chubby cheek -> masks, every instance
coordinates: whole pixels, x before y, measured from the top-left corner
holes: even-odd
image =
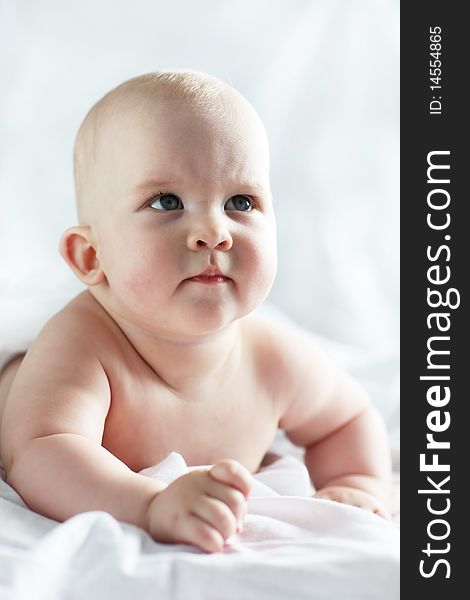
[[[277,252],[275,236],[269,233],[265,233],[245,246],[244,252],[241,258],[243,263],[242,270],[243,274],[242,279],[248,309],[252,310],[262,302],[268,294],[274,282],[277,270]]]
[[[147,302],[151,306],[151,300],[155,301],[155,290],[165,289],[165,284],[170,285],[176,271],[171,265],[171,252],[165,251],[164,244],[153,243],[149,245],[144,239],[126,239],[113,240],[113,249],[104,265],[106,275],[114,296],[119,296],[121,301],[126,304],[138,302],[140,307]]]

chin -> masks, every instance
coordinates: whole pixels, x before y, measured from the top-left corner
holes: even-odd
[[[184,314],[180,322],[180,330],[186,334],[193,335],[207,335],[221,330],[232,322],[244,316],[237,311],[220,305],[193,305]]]

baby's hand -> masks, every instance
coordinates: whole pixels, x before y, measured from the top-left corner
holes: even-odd
[[[355,506],[374,513],[384,518],[388,519],[392,518],[390,514],[383,504],[373,495],[360,489],[346,486],[334,485],[319,489],[315,496],[316,498],[327,499]]]
[[[147,519],[149,532],[156,541],[167,543],[182,543],[193,544],[208,552],[217,552],[223,549],[224,541],[237,531],[246,512],[247,498],[251,488],[251,475],[247,469],[237,461],[227,459],[216,464],[209,470],[193,471],[178,478],[156,496],[150,505]]]

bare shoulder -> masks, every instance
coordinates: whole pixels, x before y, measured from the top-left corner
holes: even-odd
[[[20,372],[27,371],[26,381],[40,387],[49,385],[72,386],[86,390],[97,386],[102,388],[106,374],[103,366],[118,344],[113,329],[114,323],[104,310],[88,291],[76,297],[46,323],[25,356]]]
[[[2,422],[2,455],[6,447],[10,457],[15,449],[29,439],[59,433],[70,432],[100,440],[103,432],[103,426],[110,404],[110,392],[108,379],[101,363],[101,357],[112,338],[105,318],[87,297],[86,293],[77,297],[47,322],[28,351],[17,373],[8,397]]]
[[[257,368],[263,379],[270,382],[278,395],[282,396],[282,402],[286,405],[292,400],[304,381],[308,372],[311,386],[313,380],[318,386],[323,384],[324,378],[321,374],[329,363],[321,350],[312,335],[286,320],[277,319],[258,315],[249,315],[244,321],[246,337],[252,349]]]
[[[110,327],[111,318],[87,290],[74,298],[61,310],[52,317],[45,325],[41,331],[36,341],[40,341],[45,337],[53,336],[57,341],[62,340],[66,343],[73,339],[73,343],[79,342],[84,344],[90,348],[94,344],[98,347],[101,342],[112,339]]]
[[[290,359],[288,354],[283,347],[282,340],[285,334],[285,327],[282,327],[277,321],[254,314],[252,314],[244,318],[242,328],[245,345],[249,348],[255,365],[256,372],[260,374],[267,381],[272,382],[274,388],[282,388],[282,383],[287,374]]]
[[[252,316],[246,319],[247,330],[263,377],[271,381],[279,397],[280,415],[279,425],[294,443],[304,446],[315,441],[316,436],[321,437],[334,429],[339,428],[363,409],[367,400],[363,389],[343,369],[339,367],[326,355],[313,335],[297,326],[288,322],[257,316]]]
[[[58,364],[67,361],[80,358],[81,364],[88,366],[92,359],[103,361],[115,344],[116,346],[115,323],[87,290],[73,299],[46,323],[31,346],[26,356],[29,360],[33,359],[42,362]],[[80,369],[80,365],[76,363],[75,368]]]

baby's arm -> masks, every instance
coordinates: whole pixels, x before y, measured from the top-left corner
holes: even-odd
[[[332,365],[309,337],[296,333],[290,336],[284,336],[284,350],[296,358],[294,370],[296,377],[295,390],[280,423],[292,442],[305,448],[305,462],[319,497],[331,499],[359,506],[385,517],[389,516],[391,477],[391,464],[387,433],[383,421],[368,399],[362,387],[344,372]]]
[[[308,469],[315,474],[314,482],[317,488],[317,497],[334,500],[354,505],[376,513],[389,519],[390,489],[390,455],[385,428],[380,416],[367,400],[367,406],[350,420],[321,439],[306,446],[305,461]],[[352,397],[355,388],[347,386],[343,391]]]
[[[101,445],[104,427],[111,400],[108,380],[91,344],[85,342],[82,335],[60,319],[44,329],[26,356],[10,392],[4,414],[1,433],[2,455],[8,483],[14,487],[30,508],[46,516],[61,521],[79,513],[94,510],[107,511],[119,520],[145,528],[157,541],[193,543],[208,551],[220,550],[225,539],[235,532],[238,522],[243,516],[250,487],[250,474],[233,460],[220,463],[210,471],[190,473],[173,482],[170,486],[134,472]],[[195,515],[188,510],[188,496],[194,504]],[[168,524],[175,524],[174,529],[168,529]]]

